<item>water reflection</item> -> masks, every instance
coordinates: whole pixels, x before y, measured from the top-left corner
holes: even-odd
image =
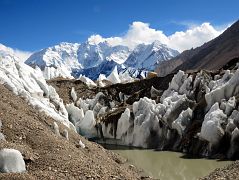
[[[231,162],[229,161],[220,161],[216,160],[198,159],[187,158],[181,153],[173,152],[148,150],[132,149],[115,149],[110,148],[115,152],[116,152],[125,157],[129,160],[129,162],[142,169],[149,175],[155,178],[159,178],[162,180],[192,180],[197,179],[208,174],[216,168],[225,166]]]

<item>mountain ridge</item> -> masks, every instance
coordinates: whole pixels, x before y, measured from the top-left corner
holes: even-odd
[[[161,61],[166,61],[179,54],[178,51],[172,49],[161,43],[156,41],[151,44],[142,44],[138,45],[135,49],[131,50],[129,47],[120,45],[116,46],[112,46],[105,42],[101,42],[97,44],[87,41],[81,44],[75,43],[76,44],[68,43],[61,43],[58,45],[44,49],[33,54],[24,62],[32,67],[39,66],[45,75],[46,79],[54,78],[58,76],[69,77],[73,77],[77,78],[80,74],[88,76],[93,79],[96,80],[101,72],[108,76],[116,65],[119,70],[127,68],[133,68],[143,70],[153,70],[157,64]],[[70,64],[69,62],[72,56],[72,61]]]

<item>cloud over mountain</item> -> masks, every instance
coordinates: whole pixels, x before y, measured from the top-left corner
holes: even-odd
[[[8,52],[15,55],[17,57],[22,61],[24,61],[29,58],[32,53],[33,52],[18,50],[20,49],[14,49],[4,46],[6,45],[0,44],[0,52],[3,51]]]
[[[197,47],[221,34],[225,29],[221,29],[219,30],[209,23],[207,22],[201,24],[201,25],[189,27],[186,31],[178,31],[173,34],[168,36],[163,33],[163,31],[151,28],[150,24],[141,22],[133,22],[129,27],[128,31],[124,35],[120,37],[115,37],[105,38],[99,35],[93,35],[87,40],[94,44],[97,44],[101,42],[106,41],[113,46],[118,45],[125,45],[133,48],[137,45],[142,43],[149,44],[157,40],[164,44],[168,45],[168,46],[181,52],[184,50]]]
[[[33,52],[18,50],[20,49],[13,49],[14,52],[16,56],[20,58],[20,59],[24,61],[28,59],[32,53]]]

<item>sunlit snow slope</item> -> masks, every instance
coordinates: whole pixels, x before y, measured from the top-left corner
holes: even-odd
[[[115,66],[118,66],[118,73],[125,71],[130,68],[131,70],[134,69],[134,74],[129,74],[134,77],[136,72],[138,76],[142,70],[148,71],[154,69],[156,65],[162,61],[166,61],[179,54],[176,50],[171,49],[157,41],[151,44],[140,44],[133,50],[126,46],[111,46],[106,42],[96,43],[89,41],[87,41],[81,44],[64,43],[51,47],[47,48],[35,53],[29,57],[25,63],[33,67],[39,66],[44,73],[44,77],[47,79],[51,79],[59,76],[64,77],[72,78],[73,77],[78,78],[81,74],[86,76],[92,79],[92,80],[96,80],[100,74],[104,74],[107,76],[111,73]]]

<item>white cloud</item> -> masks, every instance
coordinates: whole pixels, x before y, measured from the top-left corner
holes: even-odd
[[[214,28],[210,23],[204,23],[200,25],[187,30],[185,32],[181,31],[182,32],[176,32],[170,36],[168,37],[169,41],[169,47],[176,49],[179,51],[182,51],[188,49],[197,47],[208,41],[209,41],[221,34],[224,31],[219,31]]]
[[[98,35],[92,35],[88,38],[88,42],[91,44],[99,44],[99,43],[104,41],[107,40],[102,37],[103,36]]]
[[[149,27],[149,24],[140,22],[133,22],[132,25],[130,25],[129,29],[125,35],[126,36],[114,38],[110,38],[108,41],[112,44],[116,44],[121,41],[122,45],[126,45],[130,47],[134,47],[138,44],[143,43],[147,44],[151,43],[156,40],[158,40],[163,43],[167,44],[168,39],[167,38],[162,31],[153,29]]]
[[[118,45],[125,45],[133,48],[137,45],[141,43],[149,44],[156,40],[157,40],[164,44],[168,45],[168,46],[181,52],[184,50],[193,48],[197,47],[221,34],[226,28],[218,30],[209,23],[207,22],[201,24],[197,26],[191,26],[185,31],[175,32],[174,34],[167,36],[163,33],[163,31],[151,28],[148,23],[138,22],[133,22],[130,26],[126,34],[121,37],[116,37],[104,38],[99,35],[92,35],[88,40],[92,43],[97,44],[101,42],[106,41],[113,46]]]
[[[25,61],[29,58],[31,54],[34,54],[32,52],[19,50],[17,49],[15,49],[13,50],[15,55],[20,58],[21,61]]]
[[[0,44],[0,51],[7,52],[11,53],[9,54],[14,54],[16,56],[22,61],[23,61],[27,60],[28,56],[29,58],[30,56],[32,53],[33,52],[18,50],[20,49],[13,49],[9,47],[4,46],[6,45]]]

